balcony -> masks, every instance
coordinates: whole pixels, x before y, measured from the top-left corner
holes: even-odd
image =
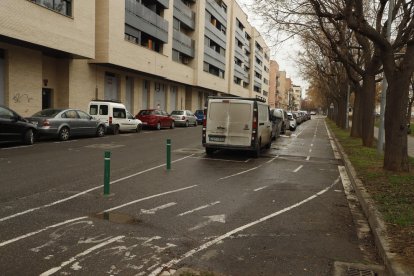
[[[210,12],[213,16],[217,18],[220,22],[222,24],[226,27],[227,27],[227,15],[223,9],[213,0],[207,0],[206,3],[206,10]]]
[[[227,49],[226,44],[227,38],[226,40],[226,35],[219,30],[215,27],[207,20],[205,22],[206,29],[205,27],[205,35],[221,46],[222,48]]]
[[[208,47],[205,47],[204,52],[204,61],[217,67],[222,70],[225,70],[225,56],[223,56],[212,49]]]
[[[173,35],[173,49],[178,51],[187,55],[187,56],[194,57],[194,51],[195,53],[194,46],[194,42],[191,38],[184,34],[176,30],[174,30]]]
[[[245,59],[245,56],[243,52],[243,50],[236,46],[235,47],[235,56],[242,61],[246,60]]]
[[[262,67],[261,65],[256,62],[255,63],[255,71],[256,71],[262,75],[263,74]]]
[[[162,5],[165,9],[168,9],[169,7],[169,0],[157,0],[158,3]]]
[[[180,0],[174,0],[174,16],[189,28],[192,30],[196,29],[195,28],[195,13],[187,6]]]
[[[125,0],[126,13],[125,14],[125,23],[131,26],[156,38],[165,43],[169,42],[168,41],[168,22],[163,18],[144,6],[133,0]]]

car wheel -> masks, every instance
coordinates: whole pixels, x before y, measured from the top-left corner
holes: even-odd
[[[205,149],[207,155],[209,156],[213,154],[215,150],[213,148],[207,147]]]
[[[188,127],[189,126],[189,122],[187,120],[185,123],[185,127]]]
[[[260,157],[261,149],[261,140],[259,140],[259,141],[256,145],[253,153],[253,157],[256,158]]]
[[[156,129],[159,130],[161,129],[161,125],[159,121],[156,126]]]
[[[102,137],[105,136],[105,127],[103,125],[99,125],[101,126],[98,126],[96,133],[97,138],[98,137]]]
[[[136,133],[137,133],[141,132],[142,128],[142,125],[140,124],[138,124],[136,129]]]
[[[267,149],[269,149],[271,148],[272,135],[271,134],[269,141],[268,145],[267,143],[265,147]]]
[[[63,141],[67,141],[69,139],[70,135],[70,131],[68,127],[63,127],[59,132],[58,136],[59,140]]]
[[[173,121],[172,120],[170,128],[173,129],[175,128],[175,122]]]
[[[113,128],[113,135],[118,135],[119,133],[119,125],[114,125]]]
[[[32,129],[28,129],[24,134],[23,140],[24,144],[28,145],[32,145],[34,142],[34,134]]]

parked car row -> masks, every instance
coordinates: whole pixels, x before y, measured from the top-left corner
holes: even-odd
[[[94,100],[89,103],[88,108],[88,113],[78,109],[57,109],[59,108],[45,109],[37,112],[30,117],[24,118],[9,108],[4,106],[0,106],[0,142],[22,142],[29,145],[34,143],[36,137],[50,137],[65,141],[75,136],[92,136],[103,137],[108,132],[116,135],[120,132],[128,132],[126,131],[140,132],[143,127],[147,127],[154,128],[158,130],[162,128],[173,128],[177,125],[181,125],[187,127],[191,125],[196,127],[200,120],[195,114],[188,110],[176,110],[169,114],[166,111],[157,109],[149,109],[141,110],[135,117],[130,113],[122,103],[104,100]]]

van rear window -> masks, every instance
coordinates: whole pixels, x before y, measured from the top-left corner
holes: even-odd
[[[108,105],[100,105],[99,108],[99,115],[108,115]]]
[[[90,107],[89,114],[92,115],[97,115],[98,107],[97,105],[91,105]]]

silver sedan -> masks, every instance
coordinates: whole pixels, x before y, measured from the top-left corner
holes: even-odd
[[[105,135],[105,124],[102,122],[94,118],[85,112],[77,109],[45,109],[36,113],[31,117],[26,119],[38,127],[38,132],[39,136],[50,136],[59,138],[61,141],[65,141],[74,136],[80,136],[87,135],[101,137]]]
[[[180,125],[188,127],[190,125],[197,126],[197,118],[194,114],[194,113],[188,110],[175,110],[171,112],[171,117],[174,121],[176,126],[177,125]]]

